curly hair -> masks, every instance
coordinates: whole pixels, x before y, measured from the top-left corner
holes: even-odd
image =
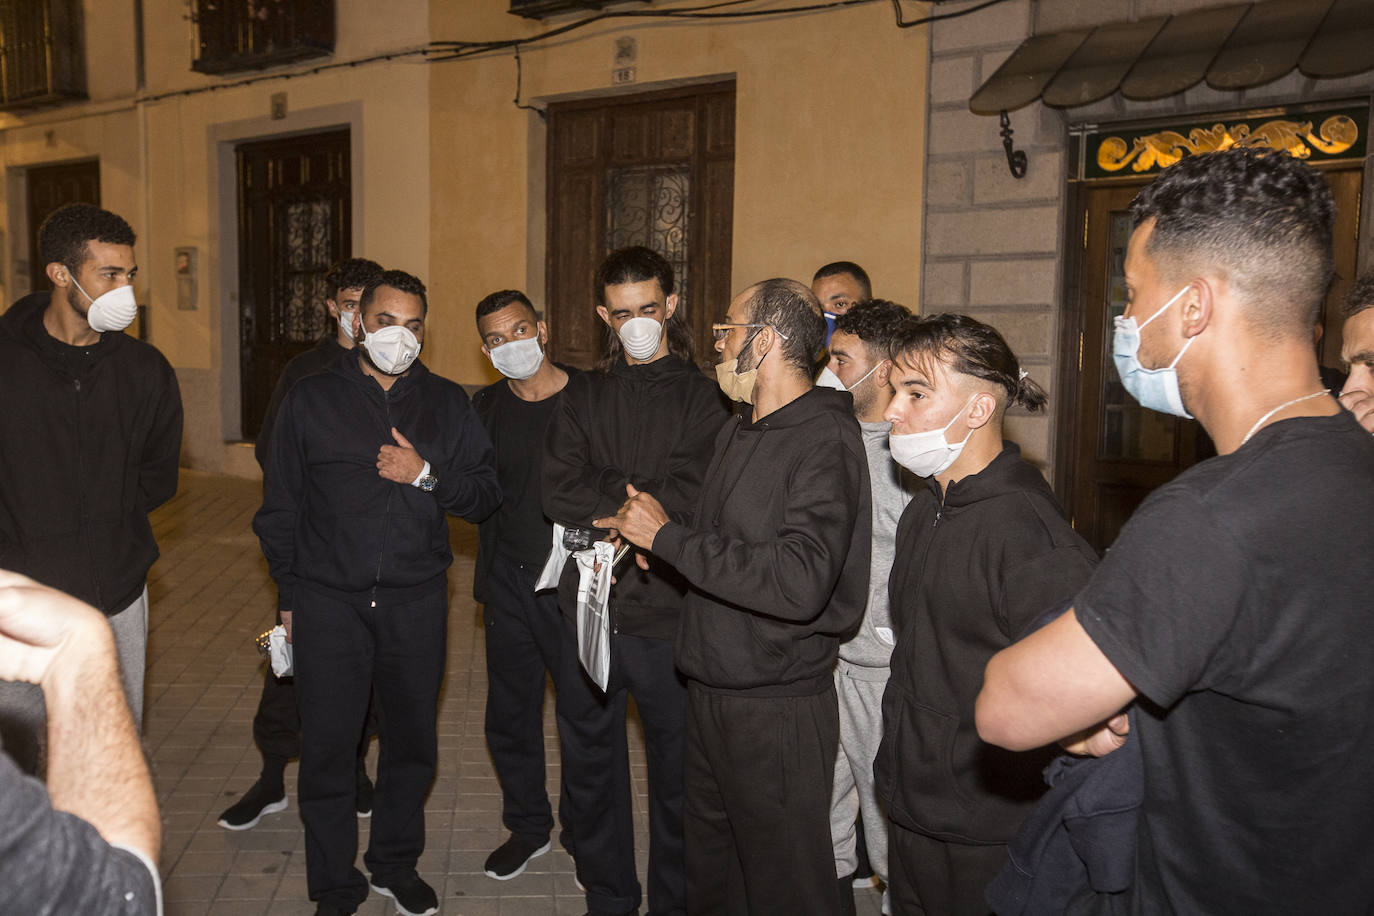
[[[871,352],[876,355],[886,356],[894,333],[904,320],[911,317],[912,313],[904,306],[885,299],[872,299],[854,305],[835,320],[835,331],[852,335],[871,348]]]
[[[1331,192],[1318,172],[1286,153],[1242,148],[1187,157],[1167,170],[1137,194],[1130,207],[1134,228],[1153,220],[1153,232],[1145,250],[1170,287],[1205,269],[1222,271],[1244,306],[1252,327],[1271,336],[1309,336],[1315,324],[1333,272],[1332,247],[1334,204]]]
[[[383,272],[383,268],[377,262],[364,258],[349,258],[336,263],[325,276],[327,299],[336,300],[341,290],[360,289],[365,288],[370,281]]]
[[[137,237],[128,223],[118,215],[90,204],[76,203],[63,206],[52,212],[40,225],[38,233],[38,254],[44,264],[61,263],[72,273],[78,273],[82,265],[90,257],[88,243],[94,241],[108,244],[134,246]]]
[[[969,316],[945,313],[928,317],[912,316],[902,321],[893,333],[888,356],[894,361],[929,375],[935,363],[940,363],[957,373],[1000,385],[1006,395],[1006,405],[1020,405],[1030,412],[1042,409],[1048,401],[1045,391],[1023,371],[1016,356],[996,329]]]
[[[1353,284],[1346,297],[1343,307],[1343,317],[1348,318],[1374,306],[1374,271],[1369,271],[1364,274]]]
[[[400,270],[384,270],[373,279],[367,283],[361,296],[359,305],[361,313],[365,315],[379,288],[384,287],[392,288],[401,292],[417,296],[422,303],[422,314],[427,315],[427,304],[426,287],[416,276]]]

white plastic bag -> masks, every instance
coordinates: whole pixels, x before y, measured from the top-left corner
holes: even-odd
[[[577,624],[579,659],[590,677],[604,691],[608,683],[610,659],[610,616],[608,606],[615,549],[612,543],[597,540],[589,549],[572,553],[578,564],[579,580],[577,599]]]

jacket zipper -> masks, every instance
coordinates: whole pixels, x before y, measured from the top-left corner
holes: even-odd
[[[83,456],[81,406],[81,378],[74,378],[75,424],[77,473],[78,480],[76,488],[78,495],[79,521],[82,531],[82,539],[86,549],[88,566],[91,572],[96,598],[96,605],[101,611],[105,612],[100,576],[91,552],[90,529],[86,515],[86,506],[84,486],[85,475],[82,471],[81,464]]]
[[[387,488],[387,498],[384,510],[384,523],[382,543],[380,547],[370,604],[372,608],[376,607],[377,591],[379,587],[383,566],[384,555],[388,538],[390,522],[389,514],[394,488]],[[384,437],[389,436],[393,425],[390,414],[389,391],[384,391],[383,398],[386,426]]]

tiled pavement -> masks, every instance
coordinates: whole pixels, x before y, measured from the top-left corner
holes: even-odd
[[[167,916],[293,916],[315,912],[306,897],[303,836],[295,804],[295,763],[287,769],[288,811],[266,817],[252,831],[230,832],[216,826],[218,815],[255,781],[261,762],[251,739],[251,721],[261,689],[262,665],[250,639],[272,625],[274,594],[250,524],[260,493],[257,482],[184,471],[178,495],[154,514],[152,523],[163,555],[149,577],[151,608],[144,741],[151,759],[164,830],[161,860]],[[426,808],[426,849],[418,868],[439,894],[442,913],[452,916],[584,913],[584,901],[573,881],[572,861],[557,844],[516,879],[500,883],[481,874],[484,857],[506,837],[500,823],[500,795],[482,734],[486,680],[480,609],[470,596],[476,530],[457,521],[450,527],[456,559],[450,574],[450,620],[447,672],[439,709],[439,768]],[[645,764],[637,722],[630,738],[640,876],[643,881],[647,840]],[[391,900],[373,894],[360,910],[363,915],[393,913]],[[551,795],[559,785],[557,741],[547,742]],[[857,891],[859,914],[878,914],[876,891]],[[545,735],[554,735],[551,693],[545,707]],[[360,851],[366,847],[368,820],[360,820]],[[376,746],[373,742],[369,771],[375,774]]]

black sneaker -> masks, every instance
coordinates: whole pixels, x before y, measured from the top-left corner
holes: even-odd
[[[328,904],[320,903],[316,909],[315,916],[352,916],[357,911],[350,909],[344,909]]]
[[[372,813],[374,794],[374,785],[364,771],[358,774],[355,803],[357,816],[361,818],[369,818]]]
[[[378,884],[374,878],[370,885],[372,890],[380,894],[393,898],[397,912],[407,916],[429,916],[438,912],[438,901],[434,889],[412,871],[408,876],[394,880],[385,885]]]
[[[504,844],[490,854],[484,865],[484,873],[489,877],[499,880],[510,880],[521,874],[526,868],[530,860],[548,852],[550,848],[550,843],[547,838],[539,839],[513,834]]]
[[[289,806],[283,789],[278,789],[274,792],[264,789],[260,781],[255,783],[238,802],[224,811],[217,822],[219,826],[229,830],[239,831],[250,829],[258,824],[262,816],[283,811]]]

